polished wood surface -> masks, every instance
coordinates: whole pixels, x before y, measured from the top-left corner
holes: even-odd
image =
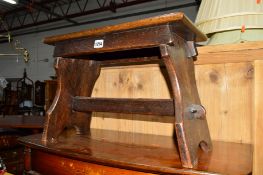
[[[44,124],[45,117],[43,116],[31,116],[13,115],[8,115],[4,117],[0,117],[0,128],[18,128],[35,129],[39,129],[43,128]]]
[[[189,28],[191,30],[180,31],[182,32],[189,33],[193,32],[197,35],[196,40],[197,41],[205,41],[207,38],[203,33],[199,31],[187,17],[182,13],[172,13],[164,15],[148,18],[136,21],[129,22],[117,25],[107,26],[101,28],[85,30],[83,31],[67,34],[49,37],[48,37],[44,39],[44,43],[48,44],[52,44],[54,45],[55,43],[67,40],[81,38],[92,36],[96,36],[103,35],[108,33],[113,32],[128,30],[145,27],[147,27],[159,25],[176,22],[181,21],[182,25],[186,26],[185,27],[185,28]]]
[[[65,169],[72,174],[83,174],[93,171],[99,174],[112,174],[113,170],[117,174],[121,174],[125,169],[140,172],[146,172],[155,174],[250,174],[252,167],[252,153],[251,145],[247,144],[243,144],[222,142],[213,142],[213,151],[206,153],[199,149],[199,161],[197,166],[193,169],[186,169],[182,167],[178,152],[172,137],[122,132],[117,132],[105,130],[100,130],[92,129],[89,136],[83,136],[77,135],[73,132],[66,133],[59,138],[59,143],[55,144],[44,144],[41,140],[41,135],[36,135],[20,138],[19,141],[27,147],[31,148],[31,156],[32,160],[31,165],[31,170],[38,171],[44,174],[64,174],[67,172],[59,170]],[[131,172],[123,174],[137,174]]]
[[[57,155],[48,153],[42,151],[36,150],[33,149],[31,153],[32,157],[37,161],[32,162],[32,166],[34,170],[35,171],[30,171],[32,175],[37,174],[36,172],[41,172],[42,175],[48,175],[52,174],[57,175],[88,175],[132,175],[154,175],[151,173],[147,173],[130,170],[111,167],[81,161],[75,160],[70,159],[65,157],[61,157]]]

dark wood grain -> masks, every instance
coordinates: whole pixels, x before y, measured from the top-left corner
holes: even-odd
[[[47,112],[46,117],[45,125],[43,135],[43,141],[48,142],[56,142],[57,137],[59,136],[66,127],[72,127],[76,128],[76,132],[80,134],[85,134],[89,132],[91,118],[90,117],[91,113],[81,113],[72,111],[72,97],[77,96],[90,96],[95,82],[99,75],[100,71],[100,66],[98,62],[91,60],[80,60],[58,58],[55,66],[57,70],[57,76],[58,85],[56,95],[54,100],[51,106]]]
[[[82,38],[74,39],[58,42],[57,41],[55,45],[54,56],[57,57],[74,57],[93,54],[95,53],[112,52],[117,51],[137,49],[144,48],[157,47],[161,44],[171,43],[172,39],[172,36],[170,31],[170,27],[167,23],[166,25],[154,26],[147,28],[118,32],[108,33],[102,36],[91,36],[87,38]],[[94,48],[94,42],[97,40],[104,40],[103,48]],[[89,57],[85,58],[88,59]]]
[[[6,164],[6,169],[8,172],[8,173],[16,175],[22,175],[24,170],[24,150],[22,146],[18,146],[17,142],[16,145],[16,146],[12,148],[1,148],[0,151],[0,156],[4,161],[5,166]]]
[[[44,43],[53,45],[58,42],[68,40],[80,38],[85,38],[91,36],[98,36],[113,32],[128,30],[145,27],[160,25],[170,23],[180,22],[184,25],[184,29],[188,28],[191,30],[185,30],[183,31],[187,31],[196,35],[196,41],[200,42],[201,41],[205,41],[207,38],[203,33],[199,31],[187,17],[182,13],[172,13],[164,15],[143,19],[141,20],[124,23],[117,25],[107,26],[95,29],[91,29],[73,33],[55,36],[44,38]]]
[[[173,100],[171,99],[134,99],[120,98],[122,99],[116,98],[101,98],[81,97],[74,97],[73,100],[73,104],[72,109],[81,112],[111,112],[116,113],[145,114],[149,115],[172,116],[174,115],[174,109]]]
[[[86,174],[90,173],[102,175],[103,174],[131,174],[135,175],[151,173],[154,174],[196,174],[200,175],[209,174],[250,174],[252,167],[252,162],[251,145],[234,143],[218,142],[213,142],[214,147],[212,152],[206,153],[200,150],[198,151],[199,159],[198,165],[193,169],[186,169],[182,167],[180,157],[175,145],[173,138],[164,136],[130,133],[91,129],[91,136],[84,136],[76,135],[72,137],[65,135],[59,138],[60,143],[56,144],[42,144],[40,135],[29,136],[18,139],[21,143],[31,148],[32,163],[32,170],[41,172],[43,175],[47,174]]]
[[[205,115],[205,111],[201,104],[198,94],[195,78],[193,58],[187,58],[186,53],[186,48],[184,47],[185,41],[181,39],[174,36],[174,46],[165,45],[161,45],[160,49],[163,60],[169,75],[169,77],[172,87],[174,101],[175,111],[175,128],[179,150],[182,161],[183,166],[190,168],[196,166],[198,160],[197,151],[200,145],[205,151],[209,151],[212,147],[211,140],[207,123]],[[203,109],[203,113],[201,118],[196,118],[192,117],[191,106],[198,106]]]
[[[44,123],[45,117],[43,116],[31,116],[13,115],[9,115],[11,116],[0,117],[0,128],[17,128],[34,129],[40,129],[44,127]]]

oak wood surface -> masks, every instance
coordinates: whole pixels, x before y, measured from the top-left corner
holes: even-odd
[[[101,171],[95,166],[100,165],[110,167],[114,167],[123,169],[135,170],[141,172],[168,174],[226,174],[247,174],[251,172],[252,164],[251,145],[243,144],[220,142],[213,142],[213,151],[209,153],[199,151],[199,161],[197,166],[193,169],[186,169],[182,167],[177,150],[172,137],[153,135],[140,134],[102,130],[98,130],[92,129],[90,136],[81,136],[68,133],[60,137],[60,143],[44,145],[41,141],[41,135],[35,135],[24,137],[19,139],[20,143],[21,143],[32,149],[32,170],[40,170],[48,174],[52,174],[51,171],[55,172],[54,167],[65,169],[65,165],[73,175],[75,166],[76,175],[80,170],[76,170],[76,166],[79,169],[86,169],[82,167],[94,168],[94,171]],[[84,166],[83,162],[89,162]],[[69,137],[71,134],[75,137]],[[40,153],[48,151],[48,153]],[[71,163],[71,166],[66,166]],[[90,163],[94,165],[90,166],[89,167]]]
[[[107,33],[134,29],[143,27],[147,27],[157,25],[166,24],[164,23],[181,22],[186,28],[190,28],[190,30],[186,32],[197,34],[196,35],[196,41],[205,41],[207,38],[203,33],[199,31],[187,17],[182,13],[172,13],[168,14],[155,17],[143,19],[141,20],[124,23],[117,25],[107,26],[95,29],[91,29],[73,33],[55,36],[45,38],[43,43],[50,44],[54,44],[57,42],[59,42],[72,39],[82,38],[92,36],[96,36],[103,35]],[[192,30],[191,32],[189,31]]]

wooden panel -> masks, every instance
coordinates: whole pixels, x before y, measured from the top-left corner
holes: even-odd
[[[257,60],[259,61],[255,61],[255,71],[254,90],[254,105],[255,103],[254,110],[253,128],[254,142],[253,162],[253,174],[258,175],[259,175],[263,174],[263,166],[262,168],[263,160],[263,153],[262,149],[263,141],[262,142],[263,134],[263,116],[262,118],[263,111],[263,107],[262,109],[263,103],[263,90],[262,92],[263,86],[263,78],[262,80],[263,72],[263,61],[261,60]]]
[[[196,74],[197,84],[201,100],[207,111],[208,124],[211,136],[213,140],[231,141],[245,143],[252,143],[251,134],[252,101],[253,63],[243,63],[216,64],[206,65],[196,65]],[[96,83],[92,97],[148,98],[170,98],[169,87],[166,82],[167,75],[166,70],[160,68],[156,63],[152,65],[144,65],[128,66],[109,68],[103,68],[100,77]],[[170,117],[165,117],[161,119],[155,116],[127,115],[118,114],[94,113],[91,126],[96,128],[144,133],[173,136],[173,123],[174,119]]]
[[[199,50],[200,56],[201,56],[206,53],[226,52],[234,52],[246,50],[259,50],[263,49],[263,41],[257,41],[249,42],[249,41],[247,42],[231,44],[212,45],[208,45],[203,47],[198,47],[198,52]],[[236,59],[238,57],[230,57],[232,58],[227,60],[229,61],[230,63],[231,59]],[[246,59],[249,60],[249,58]]]
[[[211,46],[199,47],[198,49],[199,55],[197,60],[194,64],[215,64],[230,63],[249,62],[247,61],[262,60],[263,58],[262,56],[263,52],[263,43],[262,41],[259,41],[255,42],[248,42],[236,44],[215,45]]]
[[[145,65],[137,65],[136,68],[132,66],[127,67],[123,67],[107,68],[103,68],[93,90],[92,96],[94,97],[131,98],[148,98],[165,99],[170,98],[168,87],[166,85],[165,76],[159,72],[163,71],[157,66],[148,66],[145,70]],[[174,117],[163,117],[162,121],[159,116],[147,116],[131,114],[98,113],[94,113],[91,124],[91,128],[105,129],[121,131],[144,133],[152,134],[167,135],[172,135],[173,131],[173,125]]]
[[[202,103],[205,107],[207,111],[208,125],[210,129],[211,137],[216,140],[231,141],[243,143],[252,143],[251,135],[252,127],[251,129],[252,106],[253,105],[252,100],[253,69],[253,65],[250,63],[228,63],[230,64],[202,65],[196,67],[196,73],[197,84]]]

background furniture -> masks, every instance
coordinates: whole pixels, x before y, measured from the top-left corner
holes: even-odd
[[[6,128],[23,129],[43,129],[44,122],[45,118],[44,116],[32,116],[14,115],[10,115],[5,117],[0,117],[0,128]]]
[[[45,82],[37,81],[36,81],[34,86],[35,88],[34,94],[36,95],[34,95],[35,99],[34,97],[35,105],[35,111],[39,112],[38,113],[38,115],[42,115],[43,116],[45,112],[44,110],[45,104]]]
[[[36,116],[40,115],[44,115],[45,111],[44,112],[45,100],[45,84],[44,82],[36,81],[34,84],[33,81],[27,77],[26,72],[24,72],[24,74],[23,78],[9,78],[7,79],[8,83],[6,88],[3,89],[3,100],[0,104],[0,110],[3,115],[32,115]]]
[[[21,175],[23,174],[24,166],[24,160],[23,155],[24,149],[18,144],[17,139],[19,136],[23,136],[21,133],[15,130],[8,129],[4,129],[0,128],[0,156],[5,164],[6,166],[6,170],[11,173],[19,175]]]
[[[13,115],[15,116],[10,116],[0,117],[0,155],[5,163],[8,172],[17,175],[22,175],[24,171],[24,148],[20,145],[18,143],[16,138],[35,133],[39,133],[42,132],[43,127],[44,123],[44,117],[42,116],[25,116]]]
[[[17,88],[16,86],[17,97],[16,95],[17,100],[18,110],[18,114],[31,115],[33,115],[34,96],[34,84],[33,82],[27,75],[26,69],[24,69],[23,77],[17,81]]]
[[[7,87],[3,89],[3,97],[2,110],[2,114],[5,115],[14,115],[18,114],[18,105],[19,105],[17,97],[17,81],[20,79],[18,78],[8,78],[7,80],[8,82]]]
[[[50,107],[54,99],[56,93],[57,87],[57,80],[45,80],[45,111],[47,111]]]

